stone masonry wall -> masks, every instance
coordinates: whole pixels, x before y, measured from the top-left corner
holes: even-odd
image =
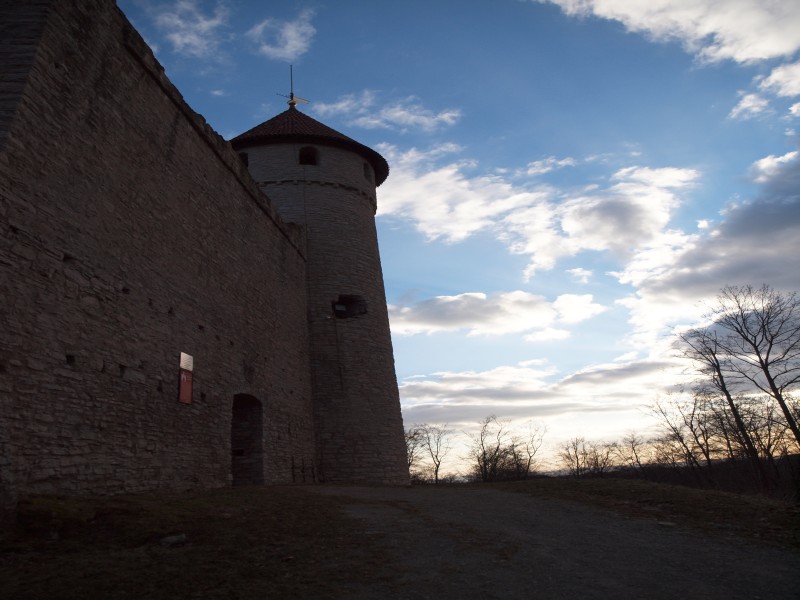
[[[1,0],[0,5],[0,60],[3,67],[0,71],[0,150],[5,145],[9,128],[17,109],[31,65],[35,59],[36,51],[44,25],[48,0],[21,2],[14,0]],[[9,408],[4,402],[0,402],[0,526],[13,519],[17,501],[17,491],[7,424],[4,418],[4,411]],[[0,330],[0,341],[3,334]]]
[[[22,81],[3,102],[3,144],[0,161],[0,445],[11,452],[2,480],[14,480],[20,493],[109,493],[152,489],[224,486],[230,483],[232,402],[235,394],[246,394],[263,403],[265,482],[291,482],[299,477],[300,464],[313,473],[314,445],[302,231],[283,224],[249,176],[235,153],[185,104],[139,36],[112,2],[105,0],[55,0],[48,6],[40,43],[24,78],[22,61],[10,62],[0,55],[0,68]],[[194,356],[194,391],[192,404],[178,403],[178,364],[181,351]],[[4,55],[21,51],[4,43],[0,47]],[[43,2],[21,3],[40,10]]]
[[[271,144],[246,148],[250,169],[259,185],[270,197],[285,220],[303,224],[307,229],[309,317],[312,335],[311,356],[320,472],[325,481],[340,481],[397,484],[407,484],[408,476],[402,420],[375,222],[376,192],[372,170],[358,154],[340,148],[318,145],[318,165],[299,165],[300,144]],[[336,318],[332,305],[341,296],[358,297],[364,301],[359,314],[346,318]],[[272,173],[282,173],[282,180],[271,178]]]

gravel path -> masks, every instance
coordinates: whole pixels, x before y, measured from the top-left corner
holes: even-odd
[[[691,599],[800,599],[800,553],[757,545],[735,538],[718,538],[676,528],[673,524],[628,518],[588,507],[488,489],[434,487],[384,488],[318,486],[308,489],[310,493],[337,496],[344,500],[349,515],[363,522],[363,531],[390,555],[386,573],[376,574],[375,580],[342,591],[342,598],[472,599],[561,598],[646,599],[672,598]]]

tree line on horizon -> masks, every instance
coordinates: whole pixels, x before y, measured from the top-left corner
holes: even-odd
[[[722,289],[706,318],[708,324],[676,333],[676,353],[689,361],[696,376],[688,390],[656,400],[650,410],[659,425],[660,433],[650,438],[633,431],[614,442],[592,441],[580,436],[560,443],[556,459],[562,473],[575,477],[597,477],[612,474],[755,491],[773,495],[800,497],[800,401],[792,394],[800,384],[800,298],[794,293],[783,294],[764,284],[761,288],[729,286]],[[447,425],[418,424],[406,430],[408,465],[413,483],[465,480],[486,482],[525,479],[539,472],[542,466],[537,457],[547,428],[532,423],[524,434],[511,430],[510,423],[491,415],[480,421],[477,433],[468,435],[465,472],[443,474],[442,465],[451,450],[456,432]]]

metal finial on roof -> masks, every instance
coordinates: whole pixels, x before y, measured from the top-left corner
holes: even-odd
[[[293,89],[293,67],[294,66],[290,65],[290,95],[287,96],[282,94],[277,94],[290,99],[287,103],[290,107],[294,107],[300,102],[305,103],[309,103],[309,100],[307,100],[295,95]]]

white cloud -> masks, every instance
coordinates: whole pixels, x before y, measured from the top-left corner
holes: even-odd
[[[398,334],[434,333],[444,331],[467,330],[470,335],[502,335],[512,333],[529,333],[527,339],[534,341],[561,339],[570,336],[568,331],[552,327],[557,323],[575,324],[595,316],[607,309],[593,302],[592,295],[561,295],[551,304],[544,297],[521,291],[488,294],[478,292],[430,298],[416,303],[412,306],[390,306],[389,310],[392,332]]]
[[[586,250],[609,251],[622,260],[660,235],[681,202],[680,194],[692,185],[699,175],[694,169],[633,167],[617,170],[607,187],[590,188],[575,196],[545,186],[518,188],[498,176],[467,177],[464,162],[438,163],[444,155],[441,147],[425,152],[414,149],[401,153],[394,146],[384,145],[380,149],[393,165],[393,174],[382,189],[379,214],[411,219],[419,231],[431,239],[458,242],[482,230],[491,230],[508,245],[512,253],[530,255],[530,263],[525,275],[531,276],[538,270],[551,270],[559,259]]]
[[[509,211],[534,204],[547,194],[541,191],[531,192],[516,189],[510,184],[495,176],[467,177],[463,171],[466,161],[438,165],[440,159],[461,149],[452,144],[444,144],[425,151],[414,148],[401,153],[395,146],[384,144],[377,147],[392,165],[392,176],[382,186],[378,210],[381,217],[390,215],[410,219],[421,233],[430,239],[442,239],[449,243],[461,241],[477,232],[490,228]]]
[[[215,89],[210,91],[210,94],[217,97],[221,97],[226,96],[228,95],[226,91],[221,89]]]
[[[275,19],[267,19],[253,26],[245,35],[257,44],[258,52],[270,59],[290,62],[296,60],[309,50],[316,31],[311,22],[315,12],[308,9],[301,11],[294,21],[279,21]]]
[[[800,234],[800,154],[796,151],[780,156],[768,156],[754,163],[750,174],[761,187],[757,196],[750,201],[731,204],[721,214],[721,220],[691,235],[678,231],[668,231],[634,254],[621,273],[616,273],[620,283],[634,285],[637,293],[619,302],[630,310],[633,331],[630,340],[637,348],[652,349],[663,346],[665,333],[671,324],[695,322],[706,310],[702,302],[710,302],[724,285],[760,284],[766,283],[779,290],[792,291],[800,289],[800,269],[797,264],[797,246]]]
[[[781,1],[746,0],[628,0],[624,1],[604,0],[538,0],[558,4],[568,15],[593,16],[619,21],[630,31],[642,33],[658,41],[677,40],[701,60],[711,62],[727,60],[743,63],[790,56],[800,49],[800,3],[791,0]]]
[[[341,115],[360,114],[364,113],[374,106],[376,99],[376,93],[371,90],[362,90],[362,92],[343,95],[337,101],[330,103],[326,103],[318,102],[314,103],[314,111],[322,117],[336,116]]]
[[[452,125],[462,116],[458,109],[447,109],[438,113],[434,113],[426,109],[413,98],[408,98],[390,105],[384,106],[376,113],[356,117],[352,122],[357,125],[365,128],[408,129],[416,129],[424,131],[431,131],[443,125]]]
[[[769,106],[769,102],[765,98],[754,93],[740,93],[741,99],[737,104],[730,112],[728,117],[732,119],[747,119],[752,118],[766,111]]]
[[[511,416],[510,412],[517,411],[516,417],[526,413],[531,417],[539,416],[530,414],[537,400],[541,400],[550,386],[549,379],[557,372],[551,365],[519,364],[514,366],[502,366],[484,371],[439,372],[402,381],[399,386],[403,405],[404,417],[411,416],[411,422],[438,421],[427,416],[431,410],[447,409],[449,423],[468,423],[492,413],[501,414],[503,418]],[[558,402],[553,402],[550,411],[555,412],[566,407],[557,408]],[[427,418],[419,418],[410,414],[420,412]],[[503,406],[504,410],[498,410],[498,406]]]
[[[406,379],[399,384],[404,417],[409,423],[430,422],[447,422],[458,428],[469,428],[478,420],[492,414],[521,424],[530,419],[548,426],[548,440],[558,441],[582,433],[575,429],[575,415],[592,415],[592,438],[605,437],[613,439],[623,435],[635,421],[641,428],[642,410],[661,394],[672,389],[680,379],[680,367],[669,361],[645,359],[594,365],[559,380],[555,378],[558,371],[544,361],[523,361],[515,365],[501,366],[483,371],[441,372]]]
[[[567,271],[571,276],[575,282],[582,284],[588,284],[591,277],[594,273],[590,270],[579,268],[568,269]]]
[[[550,327],[530,333],[524,336],[524,341],[535,342],[557,341],[569,338],[571,334],[568,330]]]
[[[785,64],[775,68],[759,85],[761,89],[770,91],[780,96],[791,97],[800,95],[800,61],[790,64]]]
[[[669,230],[660,233],[641,246],[630,258],[622,272],[612,274],[618,277],[620,283],[632,285],[636,287],[641,286],[646,280],[655,276],[669,268],[674,264],[680,255],[692,249],[694,242],[699,239],[697,235],[689,235],[679,230]]]
[[[579,295],[569,294],[562,294],[554,301],[553,306],[558,313],[560,322],[564,323],[573,324],[581,322],[605,312],[607,308],[593,302],[593,296],[590,294]]]
[[[528,175],[535,176],[545,174],[554,170],[570,166],[574,166],[578,163],[572,158],[568,157],[561,159],[559,159],[553,156],[537,161],[535,161],[528,164],[525,172]]]
[[[792,151],[780,156],[770,155],[764,158],[757,160],[751,167],[750,173],[753,180],[757,183],[767,183],[780,174],[781,170],[797,160],[799,154],[798,151]]]
[[[350,124],[369,129],[416,130],[430,132],[442,127],[455,124],[461,118],[461,111],[457,109],[446,109],[437,113],[423,106],[417,97],[411,96],[378,106],[377,94],[369,89],[356,94],[348,94],[331,103],[316,103],[313,110],[323,117],[338,115],[345,116]]]
[[[530,256],[529,272],[552,268],[561,258],[588,251],[609,252],[621,268],[611,273],[621,284],[633,287],[635,292],[617,303],[630,311],[631,334],[626,342],[655,361],[669,353],[669,330],[672,325],[695,322],[705,310],[699,301],[712,300],[723,285],[766,282],[785,291],[800,289],[800,270],[795,263],[800,229],[800,151],[766,157],[754,163],[750,174],[762,188],[753,200],[730,205],[717,219],[701,219],[690,233],[671,226],[671,219],[701,174],[692,169],[629,166],[612,172],[606,183],[576,195],[547,185],[530,190],[519,188],[498,177],[468,177],[463,163],[453,161],[447,151],[458,151],[455,147],[400,153],[389,147],[398,156],[392,160],[397,186],[382,193],[383,214],[412,219],[420,230],[433,239],[457,242],[480,231],[491,231],[508,244],[510,251]],[[583,315],[596,310],[590,298],[564,296],[554,303],[539,305],[538,320],[532,329],[517,328],[529,342],[568,337],[569,314]],[[474,303],[501,315],[503,305],[498,297],[488,296]],[[490,322],[469,326],[465,320],[457,328],[479,331],[479,327],[491,328]],[[589,272],[573,268],[569,273],[579,281]]]
[[[668,167],[655,169],[647,167],[632,166],[621,169],[612,175],[613,180],[627,181],[626,180],[659,188],[682,188],[694,183],[698,176],[698,172],[692,169],[688,169]]]
[[[177,2],[154,15],[155,24],[165,35],[177,53],[197,58],[214,58],[224,37],[223,31],[228,25],[229,10],[224,3],[218,2],[212,14],[208,15],[201,11],[196,0],[178,0]]]
[[[766,93],[784,97],[794,97],[800,95],[800,61],[790,64],[784,64],[774,68],[768,76],[763,78],[757,76],[758,88],[761,93]],[[741,99],[728,115],[730,119],[747,119],[759,116],[769,110],[769,101],[759,93],[751,93],[739,92]],[[794,115],[794,106],[789,109],[790,115]]]
[[[796,103],[791,106],[789,110],[790,114],[794,117],[800,117],[800,103]]]
[[[612,178],[617,183],[576,197],[570,197],[559,203],[551,202],[545,207],[540,206],[530,210],[515,211],[503,220],[504,233],[511,242],[511,251],[532,256],[527,273],[532,276],[539,269],[551,269],[560,257],[574,255],[583,250],[609,251],[619,260],[624,261],[639,248],[644,247],[661,234],[681,202],[679,192],[690,186],[699,175],[695,170],[670,168],[660,169],[629,167],[616,172]]]
[[[800,290],[800,270],[795,262],[800,233],[800,151],[761,158],[752,165],[751,176],[761,189],[755,199],[730,205],[717,219],[701,219],[690,233],[671,227],[671,219],[701,174],[692,169],[631,166],[614,171],[605,184],[576,195],[549,186],[530,189],[517,188],[499,177],[468,177],[462,163],[452,161],[448,151],[458,151],[455,147],[400,153],[389,147],[397,156],[392,161],[397,186],[382,193],[383,214],[409,218],[430,238],[456,242],[480,231],[491,231],[508,244],[510,251],[530,256],[529,273],[553,267],[561,258],[588,251],[610,252],[621,268],[611,274],[622,284],[632,286],[636,291],[618,303],[629,310],[632,333],[627,342],[655,359],[669,352],[664,338],[671,325],[694,322],[705,310],[699,301],[712,299],[725,284],[767,283],[783,290]],[[591,300],[566,296],[551,304],[542,304],[535,327],[522,332],[529,341],[566,337],[569,315],[594,310]],[[501,305],[498,297],[486,297],[481,307]],[[568,272],[579,280],[588,273],[574,268]],[[461,323],[463,329],[479,328]]]

